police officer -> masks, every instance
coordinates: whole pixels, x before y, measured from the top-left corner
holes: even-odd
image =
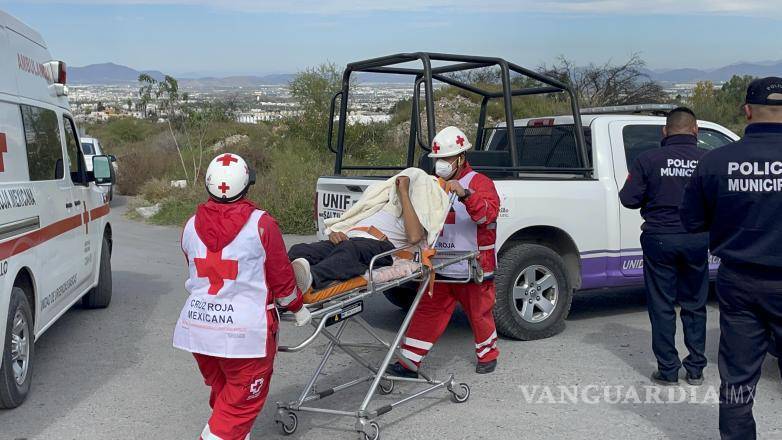
[[[684,189],[698,162],[706,151],[697,147],[698,125],[694,114],[689,108],[679,107],[669,113],[663,131],[662,147],[646,151],[640,155],[632,165],[625,184],[620,193],[620,199],[625,208],[640,209],[645,222],[642,226],[641,243],[644,256],[644,274],[648,307],[652,330],[652,346],[659,368],[651,376],[652,381],[660,385],[677,385],[681,366],[686,369],[686,381],[692,385],[702,385],[703,371],[707,363],[705,355],[706,319],[706,303],[708,295],[708,233],[687,233],[680,222],[679,211]],[[683,325],[684,339],[689,355],[681,362],[675,344],[677,302],[681,307],[680,317]]]
[[[749,123],[743,139],[708,153],[701,160],[684,195],[681,218],[686,229],[694,232],[709,231],[711,252],[720,257],[722,262],[717,276],[717,292],[720,309],[720,327],[721,333],[718,362],[721,380],[719,426],[722,439],[756,439],[756,427],[752,412],[755,393],[765,355],[774,334],[777,353],[782,342],[782,230],[779,225],[782,212],[782,78],[770,77],[753,81],[748,87],[744,111]]]

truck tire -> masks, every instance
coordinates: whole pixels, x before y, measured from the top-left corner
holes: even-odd
[[[97,286],[90,290],[82,299],[82,307],[89,309],[106,308],[110,305],[112,294],[112,284],[111,255],[108,240],[104,236],[102,243],[100,258],[99,277]]]
[[[504,336],[521,340],[534,340],[546,338],[560,333],[565,328],[565,320],[571,307],[573,291],[568,278],[565,263],[557,253],[548,247],[536,244],[519,243],[500,254],[495,277],[497,297],[494,312],[498,332]]]
[[[390,302],[404,311],[409,310],[415,297],[417,289],[416,288],[416,284],[412,284],[411,286],[405,285],[385,291],[384,294],[388,300]]]
[[[33,367],[34,353],[34,323],[31,308],[24,290],[18,287],[12,287],[9,310],[6,321],[4,350],[2,354],[2,366],[0,366],[0,408],[8,409],[17,407],[23,403],[30,391]]]

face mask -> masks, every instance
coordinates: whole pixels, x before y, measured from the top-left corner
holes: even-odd
[[[450,178],[455,172],[454,165],[448,161],[442,159],[438,159],[435,164],[435,171],[436,175],[444,179]]]

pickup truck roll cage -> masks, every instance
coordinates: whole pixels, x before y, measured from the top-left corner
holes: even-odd
[[[488,103],[494,99],[502,99],[506,126],[509,133],[515,133],[512,97],[560,93],[567,93],[574,121],[574,132],[580,168],[558,169],[520,166],[515,136],[507,136],[511,166],[473,166],[478,170],[512,172],[566,172],[591,177],[593,169],[589,166],[578,101],[571,87],[556,79],[511,63],[501,58],[421,52],[397,54],[350,63],[346,67],[342,79],[342,89],[332,97],[327,137],[327,146],[336,156],[334,171],[335,175],[341,175],[344,170],[370,170],[393,171],[415,166],[416,145],[427,153],[436,133],[433,79],[482,97],[476,138],[474,145],[478,148],[483,145]],[[358,72],[407,75],[415,78],[406,166],[377,166],[343,165],[345,133],[347,122],[351,75]],[[502,91],[487,90],[452,77],[447,74],[494,66],[500,67]],[[540,82],[544,86],[518,88],[514,89],[511,82],[511,72]],[[424,89],[426,120],[425,132],[421,127],[419,103],[421,85]],[[336,150],[332,144],[332,137],[337,98],[340,98]],[[398,67],[398,65],[417,61],[421,63],[421,68]],[[432,67],[433,62],[443,63],[443,65]]]

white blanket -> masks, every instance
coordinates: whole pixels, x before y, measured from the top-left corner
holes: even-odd
[[[370,185],[355,204],[338,218],[326,219],[325,224],[327,228],[326,233],[333,232],[346,232],[360,221],[374,214],[382,209],[398,217],[402,215],[401,205],[397,195],[395,181],[397,176],[402,175],[410,177],[410,196],[413,207],[421,224],[427,232],[427,243],[433,243],[443,226],[449,209],[449,197],[440,187],[436,178],[417,168],[408,168],[397,175],[385,181]]]

